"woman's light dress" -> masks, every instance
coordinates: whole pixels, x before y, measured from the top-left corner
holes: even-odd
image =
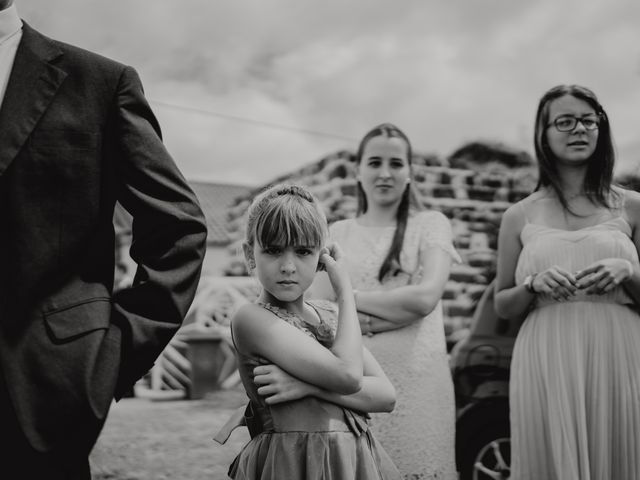
[[[430,315],[403,328],[366,337],[364,341],[384,370],[396,389],[397,400],[394,412],[373,415],[372,426],[376,436],[404,476],[409,479],[456,480],[454,452],[455,434],[455,405],[453,385],[449,369],[445,341],[442,308],[440,302]],[[381,285],[377,278],[379,269],[390,247],[395,227],[370,227],[359,224],[357,219],[342,220],[331,225],[331,239],[337,242],[345,252],[353,288],[361,291],[390,289],[418,282],[422,274],[421,261],[423,252],[434,247],[441,248],[456,261],[461,261],[453,246],[450,223],[443,213],[432,211],[418,213],[409,219],[400,260],[403,271],[395,276],[388,276]]]
[[[603,295],[587,295],[582,292],[568,301],[559,302],[541,295],[519,331],[513,354],[510,389],[512,438],[512,480],[587,480],[640,479],[640,318],[631,299],[621,286]],[[599,260],[612,257],[627,259],[637,268],[639,256],[631,239],[631,227],[623,217],[617,217],[594,226],[574,231],[563,230],[526,222],[521,234],[523,247],[516,270],[516,281],[519,285],[527,275],[558,265],[570,272],[576,272]]]

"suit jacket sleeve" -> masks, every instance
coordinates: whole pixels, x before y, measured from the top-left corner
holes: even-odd
[[[142,86],[137,73],[130,67],[125,67],[120,79],[114,107],[112,134],[116,167],[117,199],[133,217],[131,257],[138,265],[132,286],[114,294],[112,320],[122,331],[121,365],[115,396],[119,399],[133,383],[148,371],[157,357],[180,326],[194,297],[206,248],[206,224],[196,198],[163,145],[159,126],[144,96]]]

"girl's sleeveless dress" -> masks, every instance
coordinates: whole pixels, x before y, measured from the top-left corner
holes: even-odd
[[[405,327],[363,338],[365,344],[377,360],[396,389],[396,408],[389,414],[372,414],[372,427],[376,436],[406,479],[453,480],[457,478],[455,463],[455,402],[453,384],[449,368],[444,331],[442,306],[440,302],[430,315]],[[446,216],[436,210],[416,213],[408,222],[400,258],[402,272],[384,279],[383,284],[378,281],[378,272],[391,244],[395,227],[372,227],[360,225],[356,219],[341,220],[331,225],[331,239],[339,244],[345,253],[353,288],[363,291],[391,289],[420,282],[422,272],[422,252],[437,246],[448,253],[457,263],[461,260],[453,246],[451,226]]]
[[[512,480],[625,480],[640,479],[640,318],[631,299],[621,286],[603,295],[587,295],[581,291],[569,301],[557,302],[547,295],[539,295],[518,334],[513,353],[510,388],[512,443]],[[576,272],[599,260],[607,258],[623,258],[638,266],[638,255],[631,238],[631,227],[623,217],[617,217],[594,226],[572,231],[562,230],[527,222],[520,235],[523,246],[516,270],[516,283],[521,284],[525,276],[557,265],[571,272]]]
[[[268,406],[262,396],[257,393],[257,387],[253,380],[253,368],[265,362],[261,359],[237,353],[240,375],[246,392],[250,400],[245,417],[252,438],[233,462],[229,470],[229,477],[239,480],[400,480],[400,475],[393,463],[369,430],[367,415],[314,397]],[[329,302],[316,301],[308,303],[316,310],[321,320],[319,325],[311,325],[289,312],[267,304],[260,304],[283,320],[301,330],[328,348],[332,345],[337,324],[337,313],[334,305]]]

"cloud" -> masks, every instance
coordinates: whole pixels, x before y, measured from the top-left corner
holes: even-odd
[[[96,0],[16,1],[20,14],[31,24],[50,36],[88,48],[136,67],[152,100],[165,134],[167,145],[188,178],[258,184],[342,148],[355,148],[358,137],[376,123],[392,120],[406,130],[418,151],[447,154],[466,141],[480,139],[500,140],[531,151],[533,119],[539,96],[556,83],[582,83],[594,89],[609,112],[621,152],[633,151],[640,122],[638,79],[640,75],[640,3],[629,1],[544,1],[524,3],[507,0],[460,2],[409,0],[393,3],[371,0],[310,2],[287,0],[181,1],[140,0],[104,2]],[[340,135],[353,141],[292,131],[294,129]],[[247,118],[246,122],[222,118],[226,116]],[[167,108],[168,103],[189,108]],[[277,129],[280,124],[293,129]]]

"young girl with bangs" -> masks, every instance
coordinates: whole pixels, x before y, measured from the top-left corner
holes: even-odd
[[[337,245],[324,246],[328,235],[326,219],[317,200],[306,190],[297,186],[274,186],[258,196],[249,208],[244,253],[250,271],[255,274],[262,287],[258,300],[239,309],[231,321],[232,336],[236,349],[241,379],[250,401],[243,417],[252,438],[231,465],[228,476],[237,480],[338,480],[400,479],[400,475],[369,429],[367,412],[392,410],[395,403],[395,390],[371,354],[362,346],[361,335],[350,279],[344,267],[344,256]],[[304,293],[313,281],[318,269],[326,270],[337,299],[337,303],[304,301]]]

